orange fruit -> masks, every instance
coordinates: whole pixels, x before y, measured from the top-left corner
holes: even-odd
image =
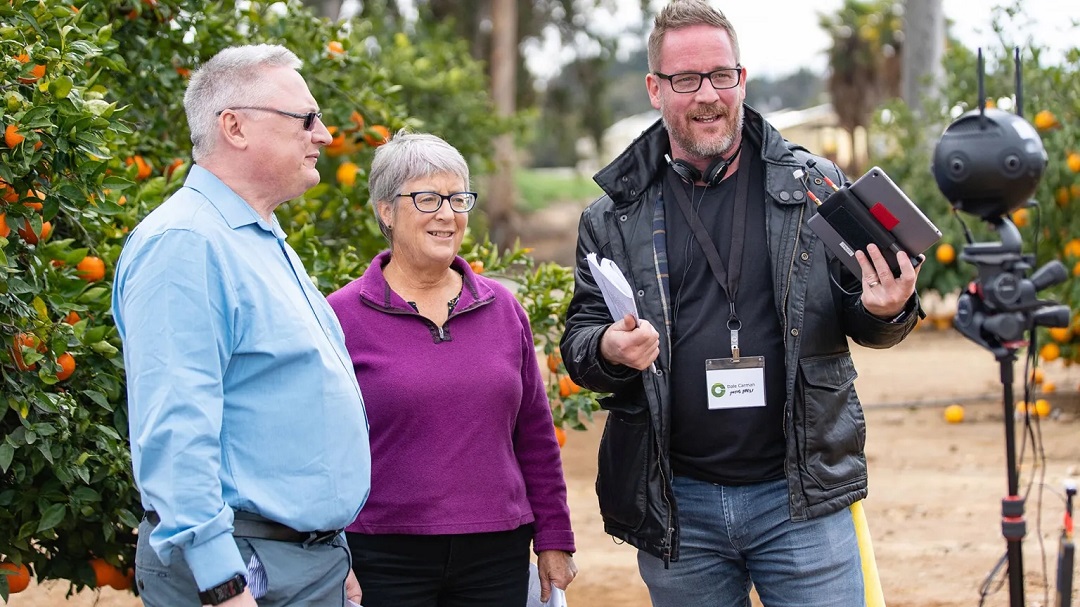
[[[10,233],[10,228],[7,224],[6,219],[6,213],[0,213],[0,238],[7,238]]]
[[[1056,384],[1052,382],[1044,382],[1040,388],[1041,391],[1046,394],[1050,394],[1056,392]]]
[[[363,129],[365,122],[361,114],[357,111],[353,110],[350,116],[350,120],[354,123],[355,127],[352,129],[353,131]]]
[[[133,164],[137,167],[136,180],[144,180],[152,174],[152,166],[140,155],[136,155],[125,159],[125,165],[130,166]]]
[[[944,265],[952,264],[956,258],[956,252],[954,247],[948,243],[943,243],[937,247],[935,255],[938,262]]]
[[[63,320],[66,324],[73,325],[80,321],[81,319],[80,315],[76,311],[72,310],[65,316]]]
[[[5,129],[4,137],[6,145],[10,148],[14,148],[25,140],[24,136],[18,132],[18,127],[14,124],[8,124]]]
[[[1080,173],[1080,153],[1073,152],[1068,154],[1067,159],[1067,165],[1070,170],[1075,173]]]
[[[1076,277],[1080,277],[1080,261],[1078,261],[1073,267],[1072,272],[1072,276]]]
[[[180,158],[175,158],[165,169],[164,174],[167,181],[171,179],[173,172],[184,164],[184,160]],[[122,205],[124,203],[118,203]]]
[[[61,368],[56,375],[58,381],[63,381],[69,378],[75,371],[76,365],[74,357],[69,353],[65,353],[57,357],[57,363]]]
[[[39,201],[44,201],[46,197],[44,192],[32,190],[29,190],[26,194],[25,198],[36,197]],[[43,208],[43,202],[22,202],[23,205],[36,211],[41,211]]]
[[[11,594],[19,593],[25,590],[29,586],[30,578],[30,573],[28,569],[25,565],[16,565],[12,563],[5,562],[0,564],[0,570],[15,572],[6,576],[9,592]]]
[[[582,389],[568,377],[570,376],[564,376],[560,378],[559,383],[560,396],[564,397],[564,398],[577,393]]]
[[[964,410],[962,406],[958,404],[952,404],[945,408],[944,413],[944,418],[947,423],[955,424],[963,422],[964,416]]]
[[[1029,212],[1025,209],[1021,208],[1023,209],[1019,209],[1012,214],[1012,220],[1015,225],[1020,228],[1027,226],[1030,222],[1029,217]]]
[[[1055,200],[1056,204],[1060,207],[1065,207],[1069,203],[1070,197],[1070,190],[1066,187],[1063,186],[1058,188],[1055,192]]]
[[[30,84],[35,82],[46,74],[46,66],[42,64],[36,64],[31,68],[29,76],[21,77],[17,78],[19,82],[25,84]],[[21,54],[14,57],[18,62],[24,64],[30,61],[29,55]]]
[[[337,181],[341,184],[350,187],[354,187],[359,168],[355,163],[349,162],[343,162],[337,169],[336,173]]]
[[[547,366],[551,373],[557,373],[561,362],[561,355],[557,349],[551,353],[547,355]]]
[[[1050,328],[1048,332],[1051,338],[1058,343],[1067,343],[1072,337],[1072,330],[1068,327],[1056,327],[1054,328]]]
[[[1029,375],[1029,380],[1036,384],[1041,384],[1044,382],[1045,376],[1043,369],[1039,368],[1035,368]]]
[[[34,349],[41,351],[44,349],[43,345],[37,337],[33,335],[25,333],[19,333],[13,339],[12,358],[17,368],[22,371],[30,371],[36,369],[36,363],[25,364],[22,354],[22,347]]]
[[[107,585],[116,588],[118,584],[123,586],[126,576],[115,567],[101,558],[94,558],[89,562],[95,574],[95,578],[96,586],[100,588]]]
[[[1048,343],[1041,347],[1039,351],[1039,354],[1042,359],[1047,362],[1051,362],[1060,358],[1060,347],[1055,343]]]
[[[1036,414],[1041,418],[1046,418],[1050,414],[1052,407],[1046,399],[1037,399],[1034,405],[1034,409]]]
[[[567,438],[566,433],[561,427],[555,426],[554,428],[557,441],[560,448],[564,446]]]
[[[1075,257],[1080,258],[1080,238],[1074,238],[1065,243],[1062,250],[1065,257]]]
[[[80,278],[88,282],[92,282],[102,280],[105,276],[105,264],[101,258],[94,256],[87,256],[77,264],[76,268]]]
[[[0,179],[0,197],[4,202],[13,203],[18,201],[20,197],[18,195],[9,185],[6,181]]]
[[[29,220],[24,220],[24,225],[18,231],[19,235],[29,244],[36,244],[40,241],[46,240],[51,235],[52,227],[51,222],[47,221],[42,222],[40,233],[35,233]]]
[[[376,147],[380,146],[388,141],[390,137],[390,132],[387,126],[381,125],[372,125],[364,136],[365,142],[372,147]]]
[[[470,267],[475,274],[482,274],[485,269],[483,260],[475,260],[470,262],[469,263]]]
[[[175,71],[181,78],[186,79],[190,78],[191,73],[190,69],[182,66],[178,66],[174,68]]]
[[[342,43],[338,41],[330,41],[327,45],[327,57],[336,57],[344,54],[344,47]]]
[[[1034,115],[1033,123],[1036,128],[1041,131],[1045,131],[1058,126],[1058,122],[1053,113],[1048,110],[1043,110]]]

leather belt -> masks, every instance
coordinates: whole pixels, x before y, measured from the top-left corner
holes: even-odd
[[[329,543],[343,532],[343,529],[303,532],[254,514],[241,511],[234,512],[233,533],[234,537],[242,537],[296,543],[300,543],[306,546]],[[144,517],[152,526],[160,524],[160,518],[156,511],[146,511]]]

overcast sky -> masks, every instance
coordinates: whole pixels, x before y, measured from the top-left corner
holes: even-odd
[[[712,4],[723,10],[734,25],[739,35],[743,62],[751,76],[784,76],[805,67],[824,73],[829,39],[818,23],[818,13],[837,11],[842,5],[844,0],[760,0],[754,1],[716,0]],[[1080,3],[1075,0],[1021,0],[1025,15],[1010,31],[1015,32],[1014,42],[1023,46],[1029,37],[1055,52],[1052,57],[1059,61],[1064,50],[1080,44],[1080,29],[1069,27],[1080,19]],[[947,19],[953,22],[951,32],[969,48],[997,46],[991,26],[992,8],[1006,3],[996,0],[942,0]],[[528,51],[530,67],[542,74],[550,72],[561,50],[552,46],[539,51]],[[602,15],[596,21],[615,31],[628,27],[637,14],[637,10],[625,10],[613,15]],[[623,0],[633,7],[639,0]],[[664,0],[655,3],[662,5]]]

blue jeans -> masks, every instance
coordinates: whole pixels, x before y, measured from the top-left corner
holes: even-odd
[[[792,522],[789,516],[787,481],[781,480],[742,486],[724,486],[685,477],[675,477],[673,481],[680,531],[679,560],[665,569],[662,560],[643,551],[638,552],[639,571],[649,590],[653,607],[750,607],[749,593],[752,583],[765,607],[864,607],[865,599],[861,563],[854,523],[849,509],[802,522]]]

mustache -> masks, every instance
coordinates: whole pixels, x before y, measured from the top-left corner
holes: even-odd
[[[693,119],[703,116],[712,116],[714,115],[723,118],[728,117],[729,113],[728,109],[720,103],[699,107],[688,113],[688,118]]]

